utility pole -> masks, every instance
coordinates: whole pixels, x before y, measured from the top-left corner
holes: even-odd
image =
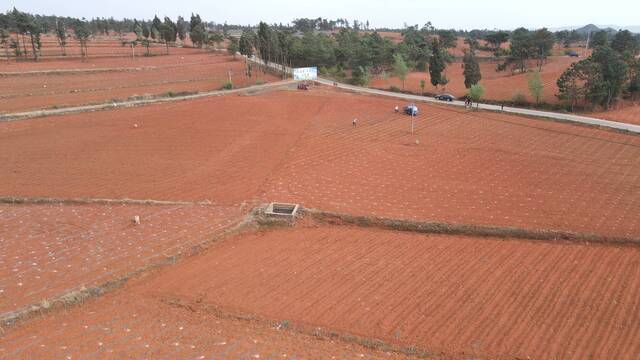
[[[415,114],[412,108],[411,115],[412,120],[411,123],[411,131],[412,135],[414,134],[415,120]]]

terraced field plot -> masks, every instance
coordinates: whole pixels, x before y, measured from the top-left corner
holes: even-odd
[[[138,268],[160,261],[213,238],[234,224],[243,215],[240,208],[205,206],[194,206],[70,205],[0,205],[0,301],[0,314],[81,288],[99,285]],[[134,226],[132,220],[135,215],[142,217],[141,225]]]
[[[211,205],[132,206],[96,205],[0,205],[0,312],[7,312],[84,285],[98,284],[204,241],[233,225],[256,204],[275,200],[349,214],[414,220],[560,230],[630,238],[640,237],[640,138],[626,134],[501,114],[422,104],[412,135],[410,117],[394,113],[395,100],[314,87],[311,91],[288,90],[216,97],[142,107],[62,116],[0,124],[0,196],[211,201]],[[419,234],[347,227],[331,227],[303,221],[297,228],[242,234],[215,244],[203,253],[157,271],[145,273],[120,289],[67,311],[55,311],[10,328],[0,339],[0,358],[60,357],[262,357],[391,358],[414,354],[415,349],[444,358],[631,358],[638,350],[640,255],[638,248]],[[379,344],[375,339],[383,340],[384,352],[358,346]],[[317,326],[335,337],[326,338],[314,332]],[[140,226],[130,224],[134,214],[143,217]]]
[[[416,345],[436,353],[473,354],[491,358],[588,358],[595,357],[630,358],[640,350],[640,345],[636,340],[640,315],[640,252],[635,248],[624,248],[531,242],[417,234],[346,227],[301,228],[248,235],[218,245],[202,256],[190,260],[153,280],[147,280],[146,289],[137,293],[149,296],[180,299],[187,304],[207,303],[217,305],[231,312],[257,314],[268,318],[317,325],[335,330],[407,345]]]
[[[640,349],[636,341],[640,284],[640,253],[637,249],[414,234],[379,230],[344,227],[313,227],[249,234],[217,244],[206,253],[147,277],[121,294],[99,299],[69,315],[50,315],[42,321],[49,327],[59,329],[62,323],[69,328],[44,337],[39,332],[27,346],[28,332],[21,329],[6,340],[11,349],[37,354],[39,343],[48,346],[63,344],[68,352],[145,351],[142,344],[149,344],[160,353],[193,354],[189,346],[195,344],[200,352],[204,339],[196,333],[210,314],[232,314],[269,319],[276,329],[278,324],[320,326],[331,332],[356,335],[363,339],[378,339],[401,348],[410,347],[449,358],[462,358],[471,355],[483,358],[606,358],[631,359]],[[229,330],[209,324],[214,330],[205,349],[211,352],[211,341],[229,341],[223,334]],[[62,342],[62,333],[79,334]],[[120,301],[127,306],[114,307]]]
[[[55,107],[74,106],[118,100],[125,100],[131,97],[142,96],[163,95],[169,92],[199,92],[219,90],[230,77],[235,87],[245,87],[254,84],[258,81],[267,82],[279,79],[275,76],[255,70],[251,78],[247,77],[245,63],[230,56],[198,52],[193,54],[191,49],[184,55],[180,55],[180,49],[174,49],[175,53],[164,57],[169,58],[153,62],[145,58],[118,62],[114,64],[104,64],[96,60],[94,64],[102,67],[80,67],[83,62],[77,61],[79,67],[75,73],[61,66],[62,73],[26,74],[0,77],[0,113],[6,113]],[[55,62],[45,69],[35,65],[31,71],[52,71],[61,62]],[[99,71],[105,69],[110,71]]]
[[[306,206],[347,213],[420,220],[427,220],[586,232],[620,236],[639,236],[640,221],[636,215],[640,212],[640,137],[571,125],[487,112],[466,111],[443,106],[420,105],[421,113],[416,120],[416,132],[411,136],[411,120],[408,116],[392,113],[397,101],[347,94],[338,96],[328,95],[322,115],[308,126],[286,161],[269,183],[265,199],[302,203]],[[359,117],[358,125],[354,128],[348,119]]]

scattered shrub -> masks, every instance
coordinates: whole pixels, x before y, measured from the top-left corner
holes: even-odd
[[[227,81],[225,82],[224,82],[221,89],[225,90],[229,90],[233,89],[233,85],[232,82],[228,81]]]
[[[517,106],[523,106],[528,104],[527,100],[525,96],[522,92],[519,92],[515,93],[512,99],[513,104]]]

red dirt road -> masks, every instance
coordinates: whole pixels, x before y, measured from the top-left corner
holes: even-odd
[[[474,356],[484,358],[601,358],[632,359],[640,350],[640,344],[635,340],[640,329],[640,252],[635,248],[625,248],[425,235],[346,227],[317,227],[292,229],[245,235],[216,244],[205,253],[148,277],[135,286],[129,286],[118,293],[127,295],[124,306],[114,307],[124,295],[113,295],[67,314],[46,316],[42,322],[32,322],[41,328],[56,329],[52,335],[36,331],[33,339],[26,341],[35,329],[30,324],[11,333],[3,341],[10,351],[43,351],[38,346],[65,345],[68,352],[139,351],[149,338],[162,354],[174,341],[179,352],[194,340],[194,326],[200,326],[207,315],[200,310],[204,306],[211,306],[226,313],[256,315],[278,322],[324,327],[331,331],[354,334],[364,338],[375,338],[400,346],[412,346],[453,357]],[[168,312],[159,302],[168,299],[184,306]],[[185,324],[186,335],[174,329]],[[146,321],[132,318],[131,313],[140,314]],[[167,330],[162,324],[167,316],[178,316],[166,322]],[[61,330],[61,323],[66,323],[70,329]],[[142,314],[148,308],[153,317]],[[128,335],[126,328],[136,331]],[[150,304],[139,311],[141,304]]]
[[[176,206],[40,205],[0,205],[0,313],[11,311],[78,288],[83,285],[88,287],[98,285],[133,270],[158,261],[210,239],[235,223],[242,216],[239,208],[204,206]],[[141,224],[134,227],[132,220],[135,215],[141,216]]]

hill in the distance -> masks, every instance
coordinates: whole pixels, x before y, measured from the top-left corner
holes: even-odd
[[[615,32],[619,30],[627,30],[634,33],[640,33],[640,26],[627,26],[605,25],[599,25],[589,24],[581,27],[579,26],[573,26],[557,28],[550,29],[551,31],[576,30],[577,32],[582,34],[586,34],[590,32],[596,32],[602,30],[610,32]]]

